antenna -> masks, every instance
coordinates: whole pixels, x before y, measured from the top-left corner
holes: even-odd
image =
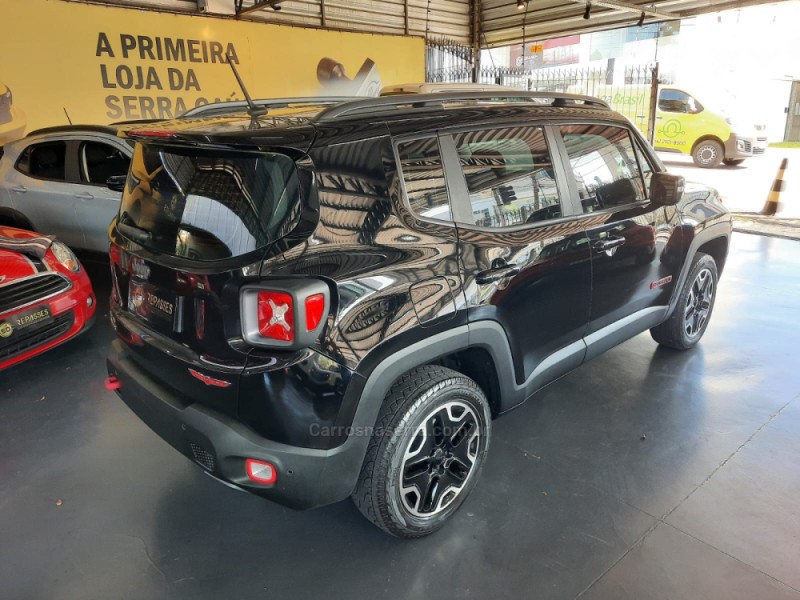
[[[67,111],[66,107],[62,107],[64,112],[66,116],[70,126],[74,125],[73,124],[69,115]]]
[[[259,107],[254,103],[245,86],[229,54],[226,58],[229,65],[246,100],[248,107],[247,113],[253,118],[267,114],[268,110],[266,107]]]

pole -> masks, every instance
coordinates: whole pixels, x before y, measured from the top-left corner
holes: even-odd
[[[648,119],[648,126],[647,135],[649,143],[653,146],[654,140],[656,115],[658,100],[659,74],[659,64],[657,61],[652,69],[649,112]]]

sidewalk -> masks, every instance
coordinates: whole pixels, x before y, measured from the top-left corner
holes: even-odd
[[[733,213],[734,221],[734,231],[753,234],[796,240],[800,240],[800,218],[783,218],[779,215],[774,217],[765,216],[755,213]]]

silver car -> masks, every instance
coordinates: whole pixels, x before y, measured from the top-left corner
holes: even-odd
[[[108,226],[118,211],[121,193],[108,188],[110,177],[126,176],[133,151],[131,143],[117,136],[117,128],[100,126],[66,126],[39,130],[0,148],[0,225],[8,225],[54,235],[71,247],[104,253],[108,251]]]

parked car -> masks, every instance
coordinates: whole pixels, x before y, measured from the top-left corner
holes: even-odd
[[[49,237],[45,237],[29,231],[0,226],[0,371],[49,350],[71,339],[90,328],[95,319],[95,298],[89,278],[76,257],[66,245]]]
[[[0,225],[6,225],[54,235],[73,248],[108,253],[108,228],[110,222],[119,211],[120,191],[109,188],[109,179],[127,175],[133,148],[132,143],[118,136],[119,128],[100,126],[67,126],[37,130],[21,139],[6,145],[0,151]]]
[[[669,174],[635,127],[601,101],[587,97],[538,93],[457,92],[299,106],[267,106],[267,115],[239,114],[207,120],[182,119],[128,134],[138,141],[119,215],[110,228],[113,283],[110,315],[118,335],[108,355],[108,385],[152,429],[215,478],[287,506],[306,509],[352,497],[364,516],[392,535],[418,538],[437,529],[458,509],[476,483],[490,444],[492,418],[515,408],[542,387],[608,349],[648,329],[660,345],[687,350],[700,340],[708,325],[731,234],[731,218],[715,191]]]

